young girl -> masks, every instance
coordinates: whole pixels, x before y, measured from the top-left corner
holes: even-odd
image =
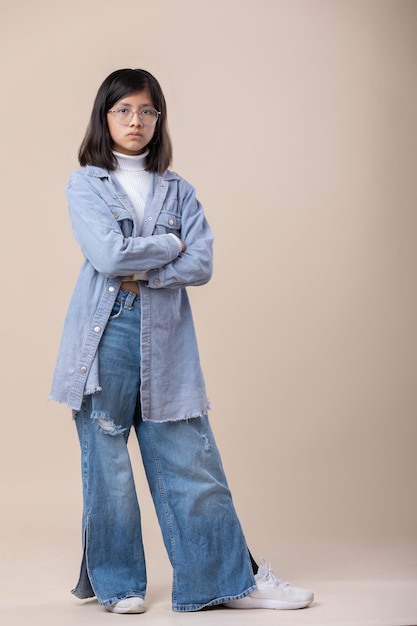
[[[264,562],[259,568],[250,555],[233,504],[207,414],[209,409],[186,287],[205,284],[211,278],[213,236],[192,186],[168,168],[172,157],[165,100],[157,80],[145,70],[122,69],[111,73],[100,86],[94,103],[89,126],[79,152],[80,169],[71,174],[67,189],[70,214],[75,237],[85,257],[67,314],[50,397],[72,408],[81,448],[83,489],[83,554],[79,579],[73,593],[80,598],[96,597],[107,610],[116,613],[142,613],[145,609],[146,573],[139,508],[127,446],[130,430],[134,429],[169,559],[173,569],[172,606],[175,611],[195,611],[218,603],[234,608],[303,608],[312,602],[313,594],[278,580]]]

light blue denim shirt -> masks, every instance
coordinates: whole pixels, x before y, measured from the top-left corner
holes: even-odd
[[[79,411],[84,394],[100,393],[100,382],[98,374],[97,349],[123,278],[139,272],[147,272],[149,282],[139,281],[142,313],[141,343],[142,357],[140,399],[143,419],[160,422],[181,420],[206,414],[209,406],[198,350],[191,310],[186,287],[205,284],[211,277],[213,236],[193,187],[176,173],[167,170],[161,177],[153,173],[140,234],[135,211],[124,191],[111,173],[102,168],[87,166],[74,171],[68,183],[67,195],[74,234],[85,257],[67,312],[54,375],[50,398]],[[173,233],[186,243],[186,251],[181,253]]]

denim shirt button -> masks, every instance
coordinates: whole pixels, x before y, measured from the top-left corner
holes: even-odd
[[[82,366],[80,369],[80,372],[84,374],[87,372],[87,368],[86,366]]]
[[[110,286],[108,289],[109,292],[112,293],[115,291],[115,287],[114,286]]]
[[[160,280],[159,278],[155,278],[153,282],[153,284],[157,286],[160,285]]]
[[[95,333],[100,333],[101,329],[101,327],[99,326],[95,326],[93,330],[94,330]]]

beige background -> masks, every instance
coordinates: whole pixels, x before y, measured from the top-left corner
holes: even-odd
[[[9,581],[18,574],[14,587],[71,588],[78,568],[81,501],[77,440],[68,409],[47,400],[63,320],[81,260],[68,220],[65,189],[99,84],[109,72],[122,67],[144,67],[157,76],[165,92],[174,147],[174,168],[195,185],[215,234],[215,276],[207,287],[190,290],[212,409],[211,418],[242,523],[255,556],[267,556],[281,575],[308,584],[316,579],[417,578],[416,438],[416,278],[417,2],[409,0],[151,0],[70,0],[19,1],[1,4],[0,39],[2,66],[2,207],[1,252],[3,272],[1,336],[2,356],[1,550],[10,561],[3,577]],[[148,556],[165,558],[136,449],[132,441]],[[50,564],[25,580],[19,561],[29,551]],[[56,578],[63,559],[69,567]]]

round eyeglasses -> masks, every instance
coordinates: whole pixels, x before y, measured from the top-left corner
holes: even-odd
[[[109,113],[112,113],[114,120],[118,123],[122,125],[129,125],[131,122],[136,113],[142,125],[146,126],[150,126],[155,125],[161,113],[155,109],[151,107],[146,107],[137,111],[132,111],[125,107],[120,107],[113,110],[109,110]]]

